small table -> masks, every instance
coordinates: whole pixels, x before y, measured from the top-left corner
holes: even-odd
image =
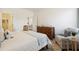
[[[56,41],[57,43],[61,48],[62,51],[64,49],[69,50],[69,39],[70,38],[66,37],[60,35],[57,35],[56,37]]]
[[[67,49],[65,50],[69,51],[69,47],[70,49],[69,44],[70,43],[69,39],[65,38],[63,39],[62,40],[62,49]]]
[[[66,37],[58,35],[56,38],[57,43],[59,44],[62,49],[66,49],[68,52],[70,48],[70,44],[71,46],[72,52],[73,50],[77,51],[77,38],[72,36]]]

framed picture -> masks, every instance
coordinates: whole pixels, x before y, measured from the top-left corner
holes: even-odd
[[[3,18],[2,22],[2,26],[4,30],[4,31],[8,29],[8,20],[4,20]]]

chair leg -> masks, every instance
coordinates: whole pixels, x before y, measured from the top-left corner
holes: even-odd
[[[75,51],[77,51],[77,42],[75,42]]]
[[[75,51],[73,50],[77,51],[77,42],[76,41],[72,41],[72,51]]]

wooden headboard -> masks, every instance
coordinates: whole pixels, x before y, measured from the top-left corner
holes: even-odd
[[[41,26],[37,26],[37,32],[43,33],[47,35],[49,38],[49,39],[53,40],[51,39],[55,38],[55,29],[56,28],[52,27]]]

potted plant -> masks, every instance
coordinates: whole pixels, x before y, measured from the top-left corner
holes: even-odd
[[[76,36],[76,33],[74,32],[72,32],[72,36]]]

